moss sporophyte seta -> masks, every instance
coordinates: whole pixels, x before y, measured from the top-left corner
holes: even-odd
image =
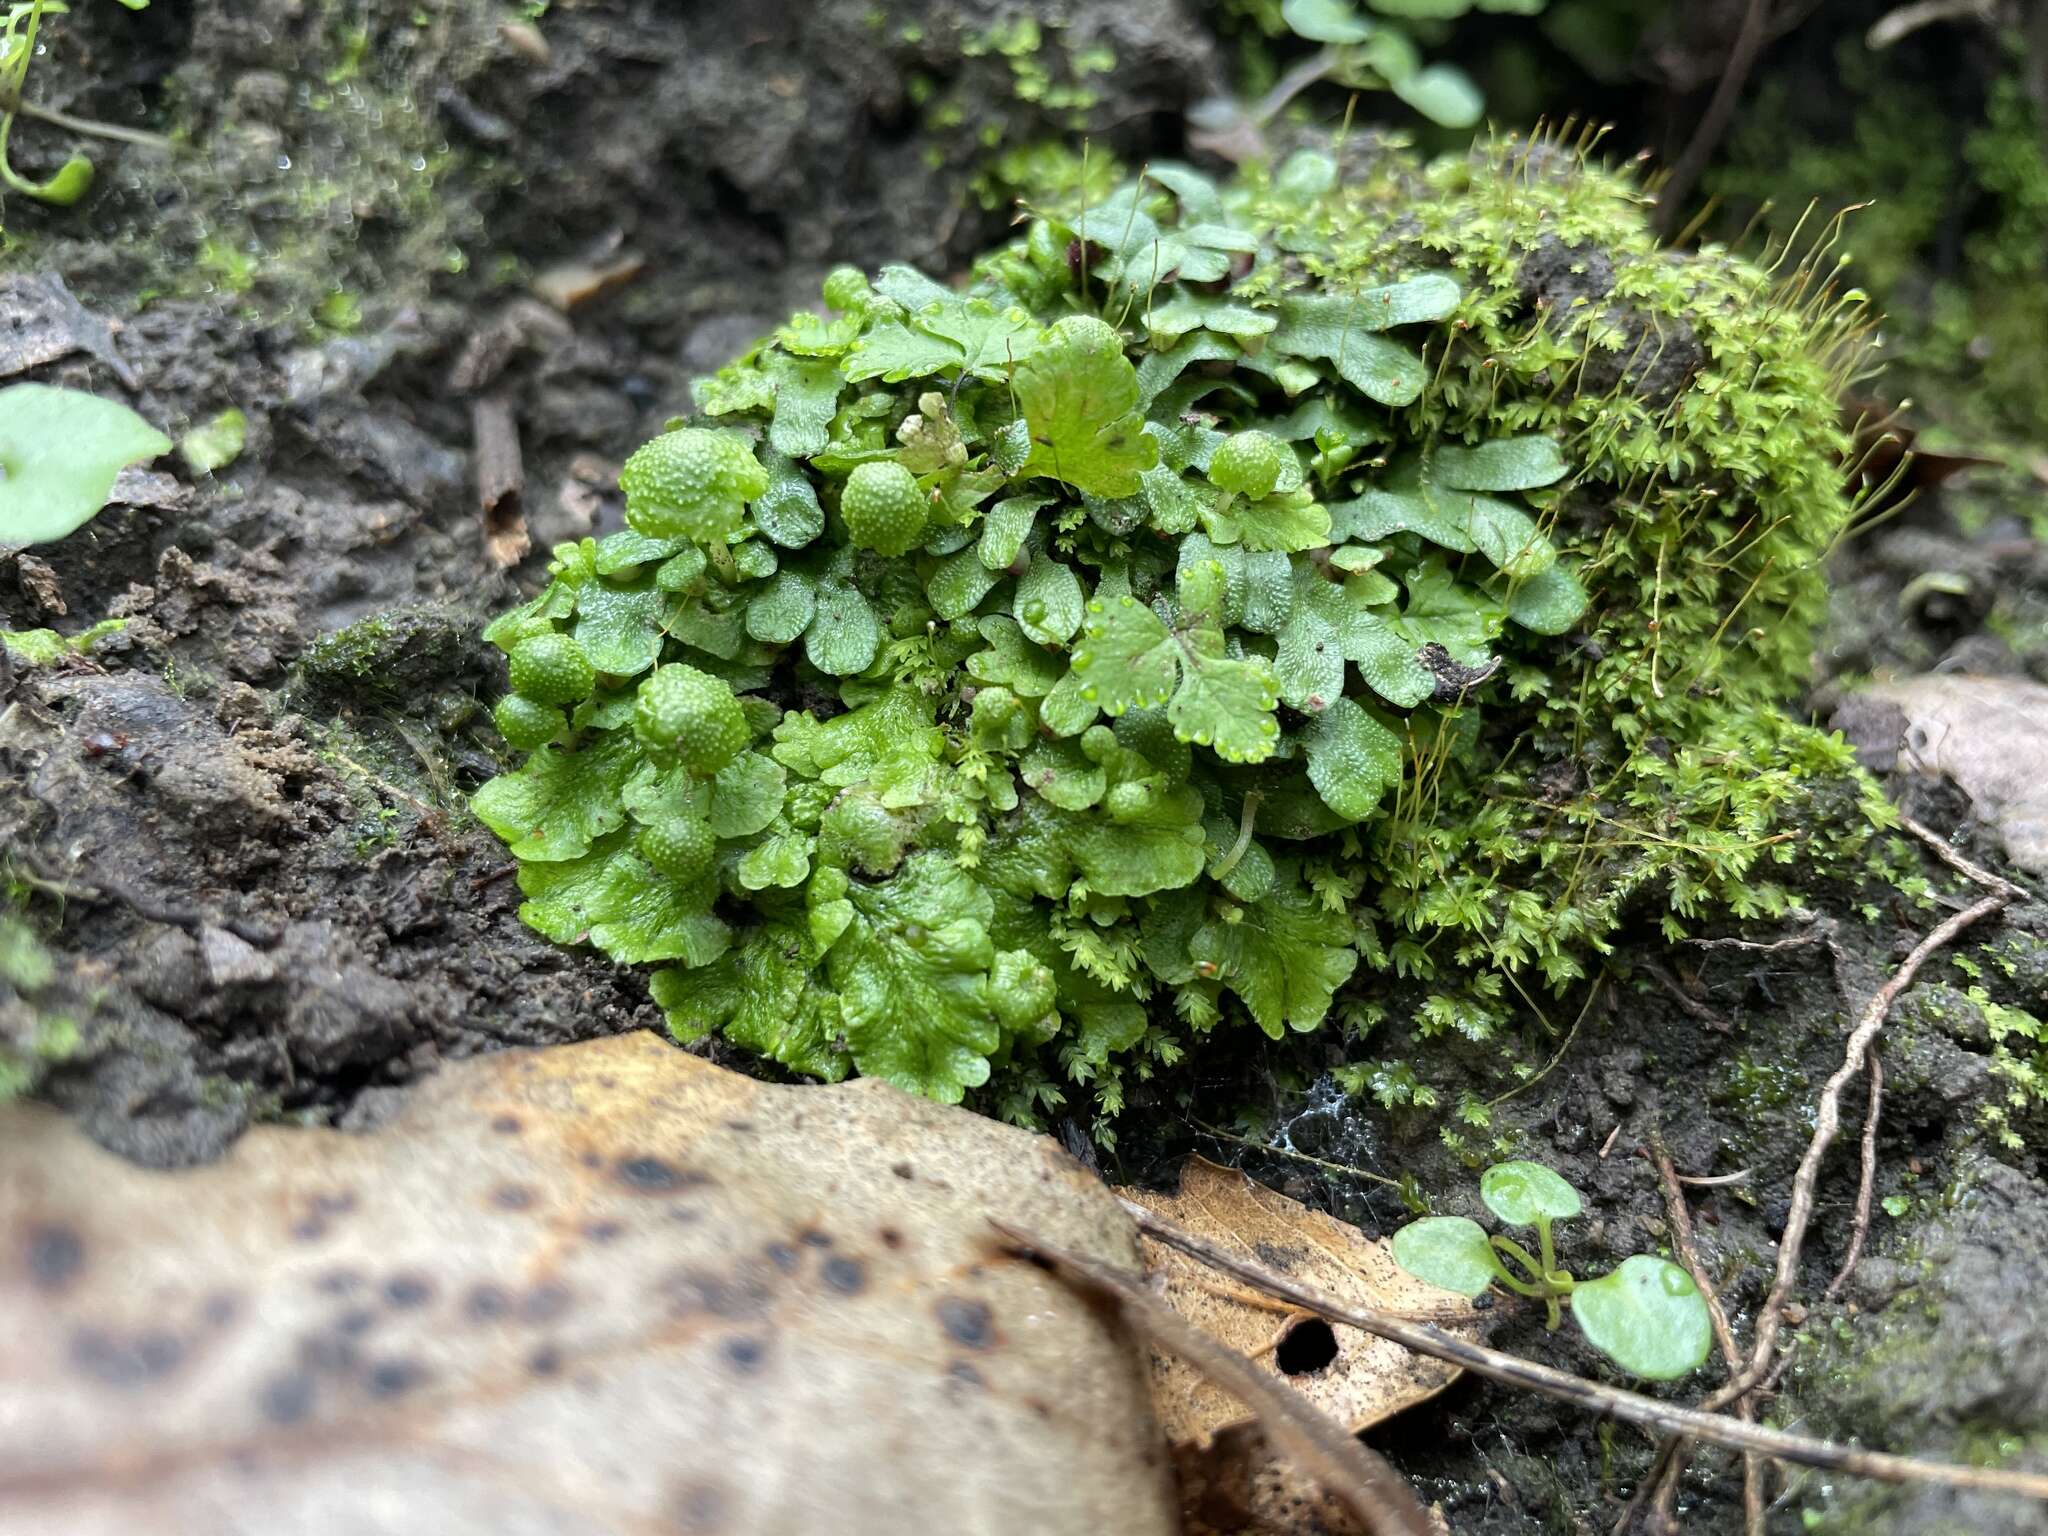
[[[625,466],[626,530],[557,548],[545,591],[490,626],[515,684],[497,719],[525,763],[482,787],[473,805],[518,856],[528,924],[641,965],[679,1037],[724,1036],[818,1079],[859,1072],[1029,1121],[1084,1084],[1103,1115],[1119,1109],[1128,1075],[1170,1066],[1219,1028],[1495,1034],[1517,1004],[1578,991],[1631,904],[1655,903],[1667,927],[1788,908],[1774,866],[1859,859],[1879,807],[1841,744],[1782,715],[1823,599],[1820,559],[1847,519],[1834,388],[1860,355],[1860,318],[1799,271],[1769,273],[1722,249],[1660,250],[1633,184],[1553,142],[1512,141],[1427,166],[1392,150],[1305,153],[1226,183],[1164,164],[1107,197],[1030,209],[1022,238],[984,256],[959,288],[901,266],[831,274],[823,312],[802,312],[696,389],[693,409]],[[1859,809],[1821,844],[1799,831],[1819,795]],[[1405,1061],[1359,1081],[1419,1084]]]

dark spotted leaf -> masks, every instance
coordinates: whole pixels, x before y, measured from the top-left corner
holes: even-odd
[[[885,1534],[978,1529],[991,1509],[1029,1509],[1031,1529],[1053,1536],[1164,1536],[1179,1524],[1158,1466],[1144,1355],[1113,1323],[1034,1266],[996,1256],[985,1219],[990,1210],[1107,1264],[1136,1263],[1132,1226],[1108,1191],[1049,1141],[870,1082],[827,1088],[772,1086],[729,1073],[640,1033],[542,1051],[512,1051],[451,1065],[414,1089],[395,1120],[367,1136],[271,1125],[248,1133],[220,1163],[171,1173],[121,1163],[51,1108],[19,1103],[0,1110],[0,1137],[21,1176],[0,1180],[0,1303],[12,1327],[0,1389],[0,1530],[87,1536],[186,1530],[217,1536],[343,1536],[397,1528],[466,1536],[547,1530]]]

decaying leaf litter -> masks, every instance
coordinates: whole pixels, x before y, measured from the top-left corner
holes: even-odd
[[[2048,1497],[2048,1481],[1913,1463],[1735,1427],[1513,1360],[1463,1339],[1484,1315],[1401,1272],[1386,1246],[1208,1163],[1191,1162],[1176,1196],[1143,1196],[1135,1230],[1108,1190],[1046,1141],[867,1082],[826,1091],[763,1085],[632,1036],[451,1066],[374,1134],[255,1130],[212,1167],[166,1174],[124,1165],[45,1108],[4,1110],[7,1143],[33,1156],[0,1213],[16,1249],[8,1311],[30,1324],[0,1386],[9,1449],[0,1484],[11,1530],[126,1530],[142,1519],[221,1529],[363,1529],[356,1488],[395,1500],[376,1528],[407,1528],[430,1510],[439,1529],[549,1529],[595,1518],[613,1529],[662,1518],[702,1530],[898,1529],[906,1508],[971,1529],[1174,1529],[1165,1436],[1199,1521],[1226,1507],[1280,1532],[1333,1493],[1373,1530],[1426,1530],[1407,1485],[1380,1462],[1357,1479],[1302,1446],[1332,1445],[1440,1389],[1466,1364],[1628,1416],[1880,1477],[1944,1477]],[[1289,1365],[1281,1351],[1320,1316],[1346,1325],[1314,1366]],[[1177,1246],[1157,1264],[1164,1295],[1129,1280],[1137,1229]],[[1082,1297],[1107,1283],[1121,1306],[1162,1311],[1123,1332]],[[1083,1280],[1078,1296],[1020,1261],[1005,1239]],[[1147,1374],[1135,1339],[1162,1350]]]
[[[303,966],[300,956],[338,957],[346,980],[332,994],[374,1004],[367,1016],[375,1026],[354,1039],[342,1025],[340,1012],[321,1004],[322,992],[311,987],[281,995],[277,982],[238,981],[239,994],[209,993],[205,972],[190,979],[191,965],[172,943],[160,942],[155,947],[151,997],[143,1000],[160,1018],[196,1022],[202,1036],[219,1027],[207,1021],[236,1018],[228,999],[254,998],[258,1006],[254,1013],[240,1015],[254,1024],[239,1070],[272,1075],[279,1082],[291,1079],[314,1105],[361,1102],[366,1112],[383,1100],[380,1092],[360,1095],[355,1086],[392,1041],[416,1038],[413,1032],[426,1030],[433,1042],[392,1072],[394,1078],[425,1071],[435,1055],[489,1043],[487,1036],[448,1027],[437,1018],[479,1017],[474,999],[485,999],[484,1009],[501,1006],[539,975],[565,1002],[594,989],[605,999],[605,1017],[610,1028],[631,1017],[634,998],[613,994],[597,969],[582,975],[548,955],[543,945],[517,947],[522,942],[501,908],[494,915],[486,909],[476,926],[458,922],[445,928],[443,939],[421,924],[434,922],[437,903],[421,897],[451,887],[465,903],[474,888],[486,904],[502,884],[471,887],[471,880],[486,880],[496,867],[484,848],[465,849],[459,844],[451,855],[435,832],[407,833],[381,866],[372,870],[365,890],[358,874],[362,856],[319,861],[289,850],[286,854],[281,887],[310,903],[316,893],[328,897],[345,879],[357,882],[363,899],[343,904],[340,931],[325,936],[294,935],[295,949],[278,969],[287,975],[319,973]],[[175,559],[160,569],[155,565],[156,549],[147,550],[148,560],[124,572],[97,546],[93,560],[60,559],[55,566],[59,601],[67,600],[83,619],[104,610],[95,600],[98,580],[137,580],[158,589],[159,607],[152,616],[162,632],[141,642],[159,655],[155,647],[168,646],[183,675],[219,666],[222,657],[237,658],[225,671],[233,682],[254,678],[250,686],[267,695],[276,676],[274,656],[290,656],[295,633],[307,636],[350,616],[349,606],[361,607],[371,601],[366,593],[392,594],[393,564],[381,554],[395,528],[400,550],[426,549],[428,560],[449,559],[451,569],[467,572],[467,553],[458,554],[459,541],[439,538],[433,521],[419,522],[406,497],[407,477],[434,470],[431,458],[418,453],[419,447],[361,431],[345,393],[325,408],[344,430],[330,439],[338,456],[345,451],[350,465],[343,516],[317,535],[324,543],[317,557],[352,573],[350,579],[363,582],[354,597],[346,586],[319,594],[317,602],[276,602],[262,572],[241,552],[247,525],[220,519],[207,512],[207,526],[227,542],[207,545],[195,525],[187,524],[183,545],[198,551],[197,570],[188,572]],[[327,763],[307,754],[294,761],[255,741],[257,772],[274,776],[289,804],[311,788],[312,811],[292,814],[291,825],[305,824],[315,840],[362,843],[359,796],[368,795],[411,823],[419,806],[374,787],[377,780],[431,805],[435,794],[417,776],[418,762],[403,748],[395,765],[368,754],[356,743],[344,743],[339,750],[352,763],[363,766],[366,772]],[[1733,1021],[1744,1036],[1759,1035],[1760,1054],[1768,1059],[1777,1019],[1799,1014],[1801,1004],[1772,1003],[1759,990],[1760,985],[1783,997],[1788,983],[1803,1001],[1805,1017],[1824,1017],[1832,1006],[1828,972],[1833,968],[1824,950],[1801,951],[1763,959],[1719,950],[1698,957],[1705,966],[1675,960],[1673,970],[1683,986],[1709,988],[1718,1014]],[[1632,1105],[1606,1072],[1636,1070],[1619,1064],[1604,1015],[1595,1013],[1581,1045],[1566,1057],[1566,1065],[1546,1082],[1536,1098],[1546,1117],[1553,1109],[1560,1113],[1555,1125],[1545,1124],[1536,1134],[1569,1140],[1579,1122],[1590,1122],[1589,1140],[1580,1156],[1589,1158],[1611,1129],[1619,1129],[1622,1119],[1631,1121],[1617,1146],[1617,1157],[1645,1133],[1645,1116],[1656,1106],[1656,1089],[1649,1085],[1638,1087]],[[159,898],[176,897],[176,907],[191,913],[195,899],[209,910],[197,915],[235,921],[233,891],[250,865],[245,853],[211,865],[205,884],[196,888],[170,876],[159,886],[158,869],[202,867],[184,859],[176,810],[169,824],[141,841],[145,889],[132,891],[145,899],[136,912],[175,910]],[[1887,1125],[1924,1126],[1941,1121],[1926,1052],[1937,1045],[1929,1042],[1930,1023],[1909,993],[1898,1027],[1903,1029],[1902,1057],[1892,1062]],[[424,974],[431,989],[443,974],[434,956],[463,944],[480,954],[478,931],[490,935],[489,946],[510,960],[495,976],[476,976],[466,988],[433,992],[425,1003],[409,1007],[367,985],[378,974]],[[168,701],[134,700],[149,706],[140,718],[151,722],[173,719],[182,740],[198,748],[211,730],[224,739],[247,701],[217,694],[215,682],[202,676],[197,684],[197,707],[175,711]],[[536,463],[543,466],[538,483],[544,487],[543,511],[554,516],[544,497],[562,460],[564,435],[603,438],[603,429],[561,427],[572,386],[586,388],[589,381],[561,377],[519,383],[525,409],[536,395],[555,392],[550,404],[557,424],[528,439]],[[76,871],[53,867],[41,879],[75,893],[45,898],[78,903],[79,917],[130,925],[145,939],[154,931],[157,918],[125,915],[131,909],[108,896],[104,885],[76,878]],[[1391,1148],[1375,1148],[1371,1157],[1344,1147],[1310,1143],[1340,1159],[1365,1162],[1393,1173],[1412,1170],[1432,1189],[1453,1187],[1466,1175],[1434,1163],[1428,1146],[1409,1140],[1391,1160],[1382,1155]],[[1758,1160],[1748,1155],[1729,1155],[1724,1160],[1710,1141],[1702,1143],[1695,1128],[1701,1117],[1678,1106],[1675,1147],[1680,1155],[1679,1168],[1713,1177]],[[1643,1164],[1629,1165],[1646,1177],[1621,1182],[1599,1193],[1603,1208],[1616,1210],[1623,1220],[1653,1220],[1661,1207]],[[1852,923],[1845,944],[1853,993],[1871,990],[1888,975],[1896,954],[1886,954],[1880,941],[1865,947]],[[83,772],[50,776],[44,793],[75,795],[77,811],[100,815],[105,826],[123,825],[117,817],[107,817],[102,781]],[[97,759],[88,759],[83,750],[93,736],[128,734],[127,725],[139,717],[130,700],[110,719],[103,707],[90,728],[66,733],[51,720],[40,722],[39,731],[66,735],[81,767]],[[1756,1232],[1756,1218],[1735,1194],[1701,1192],[1697,1197],[1725,1221],[1734,1221],[1743,1231]],[[300,448],[283,449],[274,461],[265,422],[251,438],[256,459],[243,465],[243,476],[262,482],[260,466],[293,462]],[[163,1076],[126,1079],[134,1103],[177,1104],[175,1083]],[[190,1119],[193,1124],[233,1125],[244,1111],[231,1104],[207,1103],[195,1090]],[[1642,1039],[1653,1043],[1653,1054],[1683,1060],[1682,1033],[1659,1022],[1648,1028],[1636,1026]],[[1515,1437],[1522,1444],[1567,1446],[1580,1443],[1539,1420],[1524,1424]],[[401,373],[372,384],[372,404],[387,412],[414,387]],[[1951,1239],[1962,1244],[1966,1255],[1986,1252],[1966,1213],[1949,1227]],[[1903,1165],[1889,1148],[1880,1165],[1881,1193],[1899,1195],[1897,1184]],[[161,1148],[185,1156],[200,1142],[180,1142],[178,1137],[131,1137],[131,1146]],[[88,674],[72,676],[65,683],[90,701],[105,698],[105,684]],[[1891,1273],[1886,1249],[1889,1207],[1879,1212],[1872,1223],[1878,1245],[1880,1272]],[[459,447],[467,441],[467,424],[437,423],[431,432],[442,444]],[[143,975],[127,949],[117,946],[111,973],[118,979]],[[217,414],[224,397],[194,398],[188,416],[196,423]],[[1709,1254],[1725,1243],[1739,1249],[1740,1243],[1709,1223],[1701,1229]],[[142,517],[123,512],[117,515],[147,527],[171,518],[173,527],[176,511],[162,506]],[[1849,1295],[1869,1299],[1869,1306],[1883,1306],[1887,1294],[1852,1279]],[[620,432],[605,443],[616,461],[636,439],[636,433]],[[567,1017],[567,1010],[538,1009],[521,1029],[549,1029],[547,1014]],[[1319,1199],[1357,1200],[1358,1186],[1313,1191]],[[1921,810],[1939,813],[1945,830],[1955,814],[1937,798],[1921,802]],[[143,349],[136,355],[147,364],[156,355],[149,335],[138,338],[131,333],[125,340],[132,347],[139,341]],[[1399,1213],[1382,1207],[1372,1225],[1387,1231],[1401,1219]],[[1623,998],[1633,1013],[1658,1010],[1624,987]],[[119,1135],[124,1116],[104,1114],[97,1122],[109,1134]],[[1950,1079],[1969,1080],[1968,1062],[1948,1058]],[[237,616],[235,626],[225,635],[202,616]],[[132,665],[133,653],[117,650],[111,659],[118,674]],[[1761,1187],[1771,1176],[1769,1147],[1754,1182]],[[1233,1121],[1239,1131],[1261,1140],[1266,1130],[1254,1124]],[[1450,1417],[1430,1421],[1448,1426],[1455,1441],[1462,1421],[1451,1411]],[[1914,938],[1929,925],[1909,914],[1904,924]],[[310,477],[287,470],[280,478],[304,488]],[[1263,1165],[1270,1177],[1281,1178],[1287,1166],[1277,1161]],[[1803,1127],[1786,1142],[1795,1152],[1806,1143]],[[908,246],[895,236],[884,255],[897,256]],[[61,621],[61,612],[30,609],[31,616]],[[190,510],[193,488],[172,483]],[[1840,1256],[1838,1247],[1823,1255],[1830,1274]],[[154,1129],[174,1124],[170,1114],[157,1114]],[[277,517],[280,503],[274,498],[265,504],[268,516]],[[150,375],[161,389],[165,370],[158,364]],[[1569,1170],[1582,1183],[1592,1163]],[[316,493],[333,496],[332,473]],[[430,501],[434,493],[413,482],[413,492]],[[1485,1499],[1482,1479],[1470,1484],[1476,1498]],[[294,1054],[324,1038],[327,1043],[292,1060]],[[2010,1184],[1997,1185],[2001,1199],[2014,1198]],[[195,954],[205,955],[203,938],[194,936]],[[127,871],[101,869],[111,882]],[[1822,1273],[1807,1292],[1817,1291],[1829,1275]],[[1815,1081],[1835,1064],[1821,1061]],[[1755,942],[1770,942],[1775,935],[1758,932]],[[1849,1109],[1852,1123],[1860,1102],[1853,1097]],[[188,802],[196,815],[203,803],[198,797]],[[314,558],[285,552],[285,561]],[[454,884],[447,885],[448,865],[454,865]],[[177,417],[152,414],[170,426]],[[1759,984],[1746,978],[1762,973],[1767,979]],[[81,288],[101,299],[104,289]],[[204,346],[190,348],[190,356],[202,356]],[[249,1025],[231,1026],[228,1039]],[[1786,1049],[1783,1054],[1796,1060],[1797,1048]],[[378,337],[374,348],[385,348],[386,338]],[[563,57],[571,50],[558,45],[557,56]],[[289,914],[293,921],[303,920],[302,911]],[[167,832],[170,850],[159,845]],[[1925,1155],[1925,1141],[1912,1152]],[[349,712],[361,715],[355,705],[343,706]],[[98,906],[90,892],[101,892]],[[160,1020],[146,1021],[160,1031]],[[180,389],[204,382],[189,380]],[[78,382],[97,382],[81,374]],[[271,1039],[261,1039],[261,1031],[270,1031]],[[1507,1512],[1491,1518],[1509,1520]],[[261,100],[253,90],[251,101]]]
[[[1046,1142],[864,1082],[826,1093],[765,1085],[677,1054],[644,1033],[552,1051],[482,1057],[431,1078],[395,1120],[368,1136],[260,1127],[210,1167],[165,1175],[123,1165],[45,1108],[6,1111],[6,1315],[27,1325],[0,1372],[0,1526],[26,1532],[292,1529],[894,1531],[909,1517],[962,1531],[1171,1531],[1173,1508],[1138,1355],[1091,1307],[992,1242],[983,1214],[994,1205],[1082,1250],[1128,1266],[1136,1247],[1115,1199]]]

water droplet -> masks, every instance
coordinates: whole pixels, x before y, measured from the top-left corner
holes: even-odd
[[[1659,1272],[1660,1283],[1666,1295],[1676,1298],[1686,1297],[1694,1293],[1696,1288],[1692,1279],[1677,1267],[1667,1264]]]

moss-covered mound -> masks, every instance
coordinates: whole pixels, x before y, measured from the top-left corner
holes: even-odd
[[[804,1074],[873,1073],[946,1100],[991,1084],[990,1106],[1024,1119],[1082,1082],[1113,1112],[1127,1071],[1174,1063],[1217,1028],[1495,1034],[1511,1005],[1568,990],[1640,895],[1655,897],[1668,922],[1782,908],[1768,865],[1842,854],[1802,842],[1816,784],[1854,795],[1843,749],[1777,713],[1800,677],[1822,597],[1820,559],[1846,520],[1833,389],[1853,359],[1855,324],[1801,274],[1768,274],[1717,248],[1678,257],[1655,246],[1632,184],[1550,144],[1517,142],[1425,168],[1393,151],[1310,152],[1226,186],[1166,165],[1094,206],[1033,208],[1023,239],[984,258],[963,291],[901,267],[833,274],[825,298],[700,388],[694,413],[627,465],[628,531],[558,550],[546,592],[493,626],[518,690],[498,712],[506,738],[533,754],[474,801],[518,856],[532,926],[660,970],[653,989],[681,1036],[717,1031]],[[1413,1067],[1390,1061],[1355,1069],[1390,1103],[1425,1090]]]

